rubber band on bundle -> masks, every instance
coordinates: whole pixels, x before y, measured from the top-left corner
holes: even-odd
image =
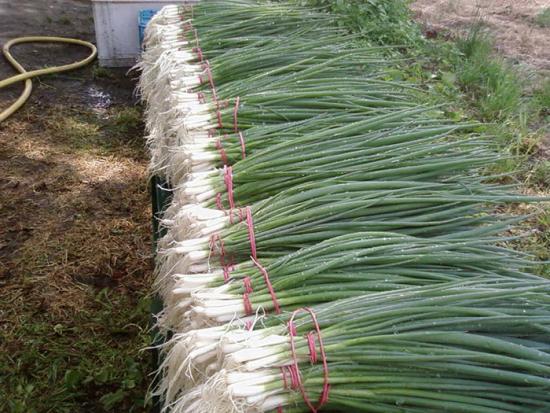
[[[328,402],[330,389],[328,365],[320,328],[314,311],[307,307],[294,310],[288,323],[290,343],[293,364],[289,367],[294,367],[297,373],[297,387],[300,391],[304,401],[312,413],[316,413],[326,402]],[[301,310],[309,313],[313,322],[319,345],[319,350],[323,367],[323,388],[316,407],[315,407],[309,399],[302,382],[301,379],[298,367],[298,361],[296,351],[296,347],[294,338],[296,334],[296,329],[294,323],[294,318]],[[312,362],[314,356],[316,362],[317,360],[316,350],[312,352],[310,347],[310,361]],[[311,339],[308,338],[308,347],[311,346]]]

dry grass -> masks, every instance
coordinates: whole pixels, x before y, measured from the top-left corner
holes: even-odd
[[[146,356],[138,354],[146,339],[147,306],[139,306],[147,293],[151,275],[150,215],[145,153],[141,141],[140,111],[134,108],[114,107],[101,116],[84,107],[50,107],[47,111],[28,105],[25,109],[0,127],[0,186],[2,190],[0,225],[0,362],[0,411],[26,412],[57,411],[80,411],[82,394],[95,397],[93,411],[110,411],[113,407],[140,410],[134,399],[145,394],[145,372],[151,367],[145,362],[133,385],[122,385],[128,372],[119,368],[127,356],[137,364]],[[119,331],[134,322],[142,328],[130,329],[129,341],[116,342],[109,327],[110,322]],[[40,358],[40,354],[78,354],[82,360],[51,357]],[[109,296],[106,304],[99,299],[110,310],[104,314],[98,311],[98,294]],[[89,381],[77,392],[72,390],[75,378]],[[102,382],[97,376],[110,363],[111,370],[100,376],[111,377]],[[60,331],[71,340],[67,342],[57,336]],[[89,354],[74,353],[76,348],[85,349]],[[55,396],[54,388],[61,389],[62,397]],[[66,377],[66,371],[78,372]],[[56,336],[48,338],[51,330]],[[53,364],[57,373],[51,371]]]
[[[420,22],[431,30],[463,33],[477,21],[481,18],[488,27],[495,38],[496,49],[505,56],[527,64],[539,70],[550,70],[550,49],[548,45],[550,37],[550,27],[545,27],[537,23],[537,18],[546,9],[550,7],[550,0],[523,0],[519,1],[509,0],[415,0],[411,7]]]

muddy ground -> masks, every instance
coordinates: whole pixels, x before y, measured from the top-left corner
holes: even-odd
[[[105,70],[92,65],[84,69],[34,80],[34,92],[25,107],[0,126],[0,366],[0,411],[26,412],[127,411],[139,411],[147,383],[148,358],[137,351],[146,343],[147,293],[151,272],[150,213],[141,110],[133,94],[135,83],[125,70]],[[17,36],[38,35],[68,36],[94,41],[91,2],[82,0],[0,0],[0,43]],[[28,69],[72,62],[83,58],[88,50],[71,46],[24,45],[15,47],[13,54]],[[0,91],[0,110],[7,107],[22,90],[22,84]],[[14,73],[5,60],[0,58],[0,80]]]

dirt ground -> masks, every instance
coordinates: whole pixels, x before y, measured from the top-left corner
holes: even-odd
[[[0,412],[72,412],[111,411],[114,407],[124,411],[139,411],[137,400],[145,394],[148,357],[138,352],[146,341],[147,293],[151,273],[150,212],[141,110],[133,95],[134,81],[125,75],[125,70],[105,70],[93,65],[80,70],[34,80],[34,92],[23,109],[0,125],[0,361]],[[13,37],[28,35],[52,35],[94,40],[91,0],[0,0],[0,44]],[[12,52],[27,69],[67,63],[83,58],[88,50],[69,46],[21,45]],[[0,91],[0,109],[7,107],[22,90],[21,84]],[[0,58],[0,80],[14,73],[6,61]]]
[[[417,0],[412,3],[411,7],[417,18],[428,30],[436,31],[463,31],[480,19],[485,23],[494,37],[496,49],[501,53],[519,63],[525,63],[537,70],[550,70],[550,49],[549,45],[550,33],[550,27],[542,27],[536,23],[537,16],[545,9],[550,7],[550,0]]]

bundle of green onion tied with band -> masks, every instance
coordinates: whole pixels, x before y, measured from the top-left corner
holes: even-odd
[[[518,281],[496,277],[431,287],[404,289],[341,300],[273,317],[251,331],[234,326],[225,330],[218,344],[217,372],[205,382],[176,399],[173,411],[228,412],[284,409],[290,412],[327,411],[396,412],[403,411],[509,412],[546,411],[550,405],[550,387],[549,284],[541,280]]]
[[[380,412],[517,412],[550,410],[549,282],[530,274],[531,258],[503,247],[513,236],[501,234],[522,218],[495,214],[495,206],[505,203],[535,202],[543,199],[515,194],[513,186],[498,185],[479,171],[503,158],[486,138],[477,134],[478,125],[449,122],[439,108],[418,105],[420,89],[409,83],[389,80],[392,63],[380,47],[370,47],[338,27],[338,17],[285,1],[214,0],[183,7],[167,6],[157,14],[147,28],[140,89],[147,104],[148,143],[152,152],[151,170],[172,186],[173,200],[161,219],[167,234],[158,242],[156,287],[166,305],[157,326],[174,334],[164,345],[157,390],[165,412],[349,411]]]

